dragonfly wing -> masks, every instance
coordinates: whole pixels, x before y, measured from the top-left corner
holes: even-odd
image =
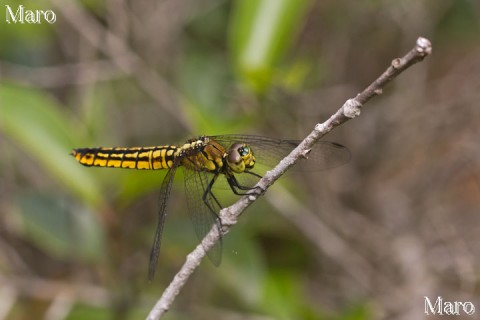
[[[160,191],[159,206],[159,210],[157,226],[150,254],[149,271],[149,280],[152,281],[154,277],[159,256],[163,227],[165,222],[167,205],[168,200],[171,190],[177,166],[173,166],[167,173],[163,180]]]
[[[278,164],[278,162],[290,153],[295,148],[300,144],[301,140],[285,140],[253,135],[223,135],[211,137],[228,149],[234,143],[244,143],[248,145],[252,148],[256,161],[255,168],[253,171],[261,175]],[[350,160],[350,151],[344,146],[335,142],[323,141],[318,141],[312,148],[307,157],[310,161],[306,161],[299,167],[305,167],[299,170],[316,171],[331,169],[344,164]]]
[[[340,166],[349,162],[351,157],[350,151],[344,146],[340,144],[334,142],[324,141],[318,141],[312,148],[306,156],[306,161],[302,161],[302,164],[300,166],[300,170],[305,170],[302,167],[306,170],[313,171],[317,171],[331,169]],[[297,145],[300,143],[298,140]]]
[[[191,219],[197,236],[200,241],[208,234],[213,226],[217,228],[220,235],[219,241],[207,252],[207,255],[214,265],[217,266],[221,263],[222,250],[221,225],[220,219],[217,214],[222,207],[209,188],[209,185],[214,177],[214,175],[205,171],[197,170],[192,170],[184,168],[185,178],[185,190],[189,214]]]

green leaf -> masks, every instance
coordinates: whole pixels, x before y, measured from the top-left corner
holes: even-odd
[[[291,45],[302,24],[302,20],[311,1],[307,0],[244,0],[237,1],[234,9],[231,30],[229,40],[233,53],[233,57],[237,73],[240,78],[250,89],[259,94],[264,93],[269,87],[271,83],[275,66]]]
[[[364,303],[356,303],[348,307],[338,318],[340,320],[363,320],[372,319],[372,313],[366,302],[362,302]]]
[[[68,320],[80,320],[87,319],[104,320],[113,319],[113,313],[111,309],[106,306],[104,308],[91,306],[92,305],[80,304],[76,304],[66,318]]]
[[[266,312],[275,316],[280,319],[294,319],[298,317],[305,298],[302,293],[301,288],[301,284],[298,278],[291,274],[286,272],[276,271],[268,273],[264,289],[264,301],[263,305]]]
[[[65,258],[79,257],[83,259],[91,260],[95,260],[103,256],[104,248],[104,235],[96,218],[92,212],[84,210],[72,210],[69,203],[58,198],[58,195],[46,195],[35,192],[31,192],[26,194],[22,194],[18,199],[20,212],[19,216],[22,220],[24,228],[23,230],[27,238],[31,239],[33,243],[47,252],[58,257]]]
[[[102,199],[99,185],[88,170],[84,170],[69,154],[72,148],[83,144],[71,125],[69,119],[54,100],[43,92],[29,88],[4,83],[0,83],[0,128],[10,139],[21,147],[33,160],[37,162],[48,172],[71,191],[90,204],[98,204]]]
[[[258,243],[247,229],[239,230],[232,230],[224,240],[224,257],[222,262],[222,266],[217,272],[219,280],[223,286],[227,287],[228,291],[235,292],[244,304],[250,308],[255,307],[258,302],[261,298],[264,282],[263,280],[266,276],[266,266]]]

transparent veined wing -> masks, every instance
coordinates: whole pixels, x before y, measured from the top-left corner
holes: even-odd
[[[256,160],[255,167],[253,171],[261,175],[272,168],[277,165],[279,161],[289,154],[293,149],[299,145],[300,140],[285,140],[253,135],[222,135],[211,137],[220,143],[228,149],[234,143],[244,143],[252,148]],[[318,141],[313,147],[307,156],[308,160],[300,164],[300,171],[303,166],[307,170],[313,170],[317,171],[335,168],[346,163],[350,160],[350,151],[345,147],[337,143],[328,141]]]
[[[185,192],[187,201],[188,211],[198,239],[201,242],[214,225],[218,230],[220,237],[216,244],[206,254],[215,266],[220,266],[222,254],[222,232],[221,223],[218,214],[222,207],[209,186],[215,177],[215,175],[206,171],[198,170],[193,170],[184,168],[184,176]]]

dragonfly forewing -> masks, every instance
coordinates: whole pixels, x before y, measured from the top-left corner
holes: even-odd
[[[224,135],[211,137],[227,147],[234,142],[239,142],[247,144],[252,148],[256,161],[254,172],[263,176],[266,172],[274,167],[295,148],[302,142],[299,140],[285,140],[253,135]],[[307,156],[308,161],[302,161],[296,170],[304,171],[320,171],[334,168],[340,166],[349,162],[351,156],[349,150],[344,146],[334,142],[326,141],[318,141],[312,148]]]

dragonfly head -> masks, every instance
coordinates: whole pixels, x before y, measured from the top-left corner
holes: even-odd
[[[255,162],[255,158],[253,154],[253,151],[247,144],[237,143],[232,145],[226,153],[226,161],[229,168],[236,173],[242,173],[246,170],[253,169]]]

